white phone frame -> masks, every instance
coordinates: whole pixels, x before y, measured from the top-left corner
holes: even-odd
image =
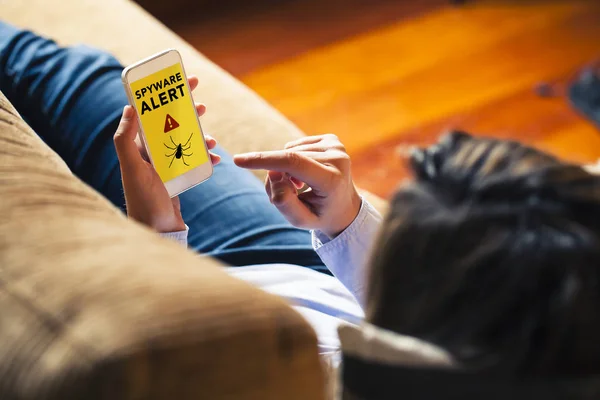
[[[142,143],[146,149],[149,159],[153,166],[152,155],[146,141],[140,118],[140,110],[137,109],[131,90],[130,84],[151,74],[178,63],[182,64],[182,69],[184,77],[184,81],[190,95],[188,100],[196,115],[198,124],[203,140],[203,146],[208,161],[191,170],[164,183],[170,197],[173,197],[205,181],[211,177],[213,173],[213,168],[210,156],[205,142],[202,128],[199,121],[197,111],[193,99],[181,57],[178,51],[174,49],[168,49],[129,66],[122,71],[122,81],[125,88],[130,105],[135,109],[135,113],[139,123],[140,129],[139,136]]]

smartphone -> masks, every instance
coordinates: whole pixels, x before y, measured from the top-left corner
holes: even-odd
[[[147,151],[149,159],[163,182],[170,196],[173,197],[207,180],[213,173],[212,164],[179,52],[173,49],[168,49],[125,68],[122,74],[122,80],[130,103],[136,112],[140,128],[140,138]]]

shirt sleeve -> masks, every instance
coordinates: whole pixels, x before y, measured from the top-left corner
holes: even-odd
[[[187,241],[189,228],[186,224],[186,229],[181,231],[171,232],[159,233],[160,236],[174,241],[185,247],[187,247]]]
[[[378,211],[363,198],[359,213],[353,222],[339,235],[332,240],[322,232],[317,230],[312,232],[312,239],[313,247],[324,263],[334,275],[349,290],[364,309],[366,284],[366,264],[373,242],[381,224],[382,218]]]

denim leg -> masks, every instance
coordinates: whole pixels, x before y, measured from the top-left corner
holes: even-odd
[[[83,46],[64,48],[57,46],[54,42],[0,22],[0,89],[13,104],[36,133],[56,152],[62,157],[73,172],[120,207],[125,207],[118,167],[118,163],[112,143],[112,137],[127,99],[120,80],[121,66],[116,59],[108,54]]]
[[[100,50],[84,46],[60,47],[54,42],[28,31],[21,30],[0,21],[0,89],[43,140],[64,159],[73,172],[119,207],[125,208],[119,167],[112,140],[123,108],[128,102],[120,77],[123,68],[113,56]],[[218,146],[215,151],[222,156],[222,163],[215,168],[213,177],[206,182],[180,195],[183,217],[190,228],[189,245],[197,251],[211,255],[230,265],[243,265],[269,263],[288,263],[302,265],[324,272],[329,272],[312,249],[309,232],[291,226],[270,203],[262,185],[252,174],[235,166],[230,156]]]

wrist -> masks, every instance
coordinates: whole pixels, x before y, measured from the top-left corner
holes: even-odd
[[[177,232],[181,231],[186,230],[186,226],[182,218],[172,217],[174,218],[156,218],[152,217],[148,218],[141,218],[140,216],[129,214],[129,217],[145,225],[154,231],[158,233],[166,233]]]
[[[156,223],[150,226],[152,229],[159,233],[168,233],[184,231],[186,230],[186,226],[182,219],[179,221],[175,221],[167,223],[164,222]]]
[[[352,224],[358,215],[360,211],[362,203],[362,199],[354,187],[352,193],[350,196],[348,205],[336,220],[336,223],[319,230],[332,239],[336,237]]]

